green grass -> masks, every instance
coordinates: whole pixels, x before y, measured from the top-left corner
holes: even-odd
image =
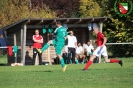
[[[0,64],[7,64],[7,55],[1,55],[0,53]]]
[[[114,64],[110,63],[107,63],[93,64],[88,71],[81,71],[81,69],[85,66],[81,64],[75,65],[68,65],[66,72],[62,72],[61,66],[59,65],[52,65],[44,66],[46,65],[38,66],[26,66],[18,67],[4,66],[0,66],[0,88],[133,88],[133,58],[120,58],[124,60],[124,65],[122,68],[119,64],[115,63]]]

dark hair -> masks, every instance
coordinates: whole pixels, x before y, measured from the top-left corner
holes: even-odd
[[[82,44],[80,42],[77,42],[78,45],[79,43]]]
[[[89,42],[91,42],[91,40],[86,41]]]
[[[60,21],[56,21],[56,25],[57,24],[61,25],[61,22]]]
[[[82,47],[83,44],[81,42],[77,42],[77,46],[79,43]]]

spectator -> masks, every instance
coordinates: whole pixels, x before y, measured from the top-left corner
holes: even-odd
[[[35,65],[36,54],[37,55],[38,53],[39,61],[39,65],[42,65],[42,53],[40,53],[36,50],[42,48],[43,38],[40,34],[39,36],[39,30],[37,28],[35,31],[35,35],[33,35],[33,43],[34,41],[33,46],[33,60],[32,64]]]
[[[72,62],[74,65],[75,61],[75,53],[77,45],[77,39],[74,35],[73,31],[69,31],[69,34],[67,38],[68,38],[68,63],[70,63],[70,58],[72,54]]]
[[[85,46],[86,55],[88,56],[92,55],[93,50],[94,52],[94,47],[93,47],[90,39]]]
[[[64,47],[63,58],[66,65],[68,61],[68,48],[66,44]]]
[[[78,61],[83,63],[82,64],[84,63],[85,55],[83,53],[83,46],[82,48],[81,43],[78,43],[76,50],[76,58],[75,62],[78,63]]]

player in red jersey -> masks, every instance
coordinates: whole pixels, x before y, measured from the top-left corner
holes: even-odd
[[[42,53],[39,53],[37,50],[38,47],[39,49],[42,48],[43,38],[40,34],[39,36],[39,30],[37,28],[35,31],[35,35],[33,35],[33,39],[32,37],[34,43],[33,44],[33,60],[32,64],[35,65],[35,60],[37,53],[39,57],[39,65],[42,65]]]
[[[107,50],[105,45],[107,40],[105,36],[100,32],[98,27],[94,27],[93,29],[95,30],[93,32],[97,35],[96,44],[97,42],[97,47],[94,51],[92,56],[90,58],[83,70],[84,71],[88,70],[89,66],[93,63],[94,58],[95,58],[102,54],[104,56],[104,60],[108,63],[118,63],[122,66],[123,65],[122,60],[119,60],[114,58],[108,59],[108,57]]]

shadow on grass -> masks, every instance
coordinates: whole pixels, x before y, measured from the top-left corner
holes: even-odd
[[[49,70],[47,71],[43,71],[46,72],[53,72]]]
[[[34,72],[53,72],[49,70],[45,70],[47,71],[31,71]]]
[[[108,70],[106,69],[87,69],[89,70],[78,69],[81,71],[86,72],[99,70]]]
[[[0,63],[0,66],[9,66],[6,64]]]

